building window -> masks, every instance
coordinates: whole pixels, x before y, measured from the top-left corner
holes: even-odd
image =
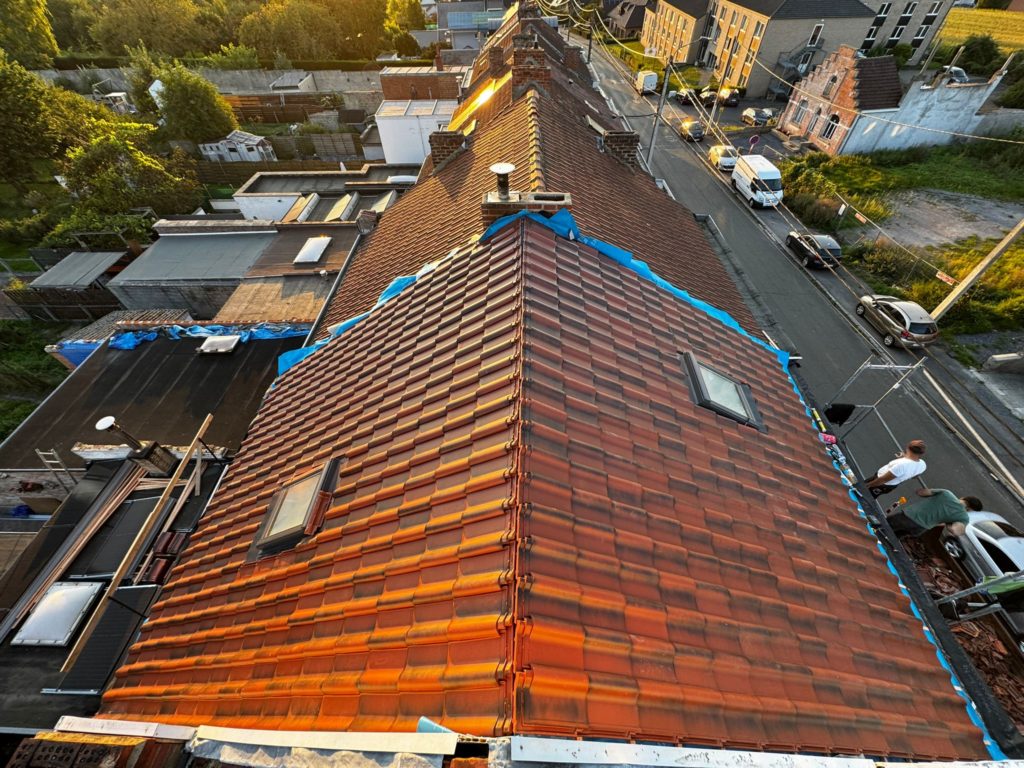
[[[891,34],[890,33],[889,43],[892,44],[899,40],[905,30],[906,26],[901,25],[894,28]]]
[[[820,41],[821,33],[823,29],[823,23],[815,25],[809,38],[807,45],[810,47],[814,47],[818,45]]]
[[[937,15],[940,11],[942,4],[941,0],[932,3],[928,11],[928,15]]]
[[[887,17],[891,9],[892,3],[883,3],[880,7],[876,15],[875,21],[872,23],[876,26],[880,26]]]
[[[748,74],[745,73],[741,75],[737,82],[737,87],[742,88],[746,87],[748,79]]]
[[[823,90],[823,96],[828,97],[832,92],[837,84],[838,78],[836,75],[833,75],[826,84]]]
[[[806,73],[813,59],[814,53],[813,51],[808,51],[801,55],[797,68],[797,71],[802,75]]]
[[[738,15],[738,13],[735,9],[732,13],[730,20],[730,27],[734,27],[736,23]]]
[[[813,134],[813,133],[822,113],[821,108],[817,108],[815,112],[807,129],[807,134],[809,135]]]
[[[263,524],[256,538],[255,548],[257,556],[275,553],[293,546],[306,536],[313,535],[321,526],[332,494],[336,486],[341,463],[340,457],[328,462],[320,471],[307,475],[284,486],[271,498]]]
[[[874,41],[877,37],[879,30],[879,26],[873,26],[869,28],[867,35],[866,41]]]
[[[824,126],[821,132],[821,137],[826,140],[831,140],[833,137],[839,124],[839,117],[837,114],[833,114]]]
[[[902,15],[907,16],[912,15],[915,11],[917,7],[918,3],[916,2],[908,2],[906,5]]]
[[[911,42],[911,46],[916,49],[922,45],[930,28],[930,24],[924,24],[919,28],[915,34],[915,36]]]
[[[740,22],[740,30],[742,33],[746,29],[748,21],[748,17],[746,15],[742,15]]]
[[[802,99],[798,104],[793,117],[793,122],[798,125],[805,119],[808,109],[808,99]]]
[[[687,372],[697,404],[745,425],[763,429],[763,423],[755,403],[750,387],[741,383],[701,362],[691,352],[683,353],[684,366]]]
[[[763,22],[759,21],[754,24],[753,37],[758,38],[762,37],[764,30],[765,26]]]

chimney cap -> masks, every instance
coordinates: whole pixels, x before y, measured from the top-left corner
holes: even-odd
[[[491,165],[489,171],[495,174],[500,175],[506,175],[510,174],[516,170],[516,166],[513,164],[505,162],[501,162]]]
[[[105,416],[98,420],[95,425],[95,429],[99,431],[106,431],[116,424],[116,420],[114,416]]]

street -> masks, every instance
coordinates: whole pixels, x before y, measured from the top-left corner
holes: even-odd
[[[750,211],[730,189],[727,176],[708,166],[705,153],[715,141],[710,136],[702,143],[684,143],[673,128],[660,124],[650,169],[653,176],[663,179],[677,200],[696,215],[709,214],[726,246],[719,249],[768,336],[781,347],[803,357],[799,371],[819,405],[830,402],[844,382],[870,357],[875,364],[913,365],[922,355],[883,347],[879,334],[852,313],[859,295],[869,292],[846,270],[807,272],[784,247],[786,232],[804,227],[783,210]],[[1024,446],[1018,433],[987,413],[993,403],[977,403],[971,387],[961,385],[948,369],[952,362],[942,350],[929,350],[922,366],[879,404],[878,411],[901,445],[918,438],[926,441],[928,470],[922,478],[926,484],[980,497],[988,510],[1002,514],[1019,527],[1024,528],[1024,509],[1008,485],[1024,482]],[[657,97],[640,98],[615,62],[595,45],[591,65],[603,93],[641,136],[641,153],[646,157]],[[899,450],[878,417],[869,413],[844,439],[862,476],[869,476]],[[889,369],[865,371],[838,400],[846,403],[873,404],[887,392],[900,374]],[[666,102],[665,117],[674,125],[683,114],[676,105]],[[905,486],[881,500],[890,504],[899,494],[910,495],[915,488]],[[1012,478],[999,482],[1000,474]]]

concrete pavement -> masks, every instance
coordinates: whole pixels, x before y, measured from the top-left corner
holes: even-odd
[[[674,130],[661,125],[650,172],[665,181],[677,199],[695,214],[708,214],[721,235],[721,254],[762,319],[765,332],[780,346],[803,355],[800,371],[819,403],[829,402],[850,375],[865,361],[910,366],[919,355],[883,347],[879,336],[851,312],[858,295],[867,291],[845,271],[810,273],[799,266],[782,244],[787,231],[802,227],[781,211],[751,211],[742,206],[727,184],[727,177],[710,168],[705,161],[706,145],[683,144]],[[930,351],[923,366],[896,390],[887,392],[899,373],[880,370],[866,372],[842,397],[842,401],[868,405],[885,396],[877,410],[900,443],[919,438],[928,442],[926,483],[981,497],[989,510],[1000,513],[1024,529],[1024,510],[1017,486],[1024,482],[1024,449],[1019,420],[942,350]],[[645,156],[657,100],[640,99],[615,66],[595,47],[592,65],[603,93],[641,136]],[[845,437],[849,451],[864,475],[869,475],[898,451],[879,418],[871,415]]]

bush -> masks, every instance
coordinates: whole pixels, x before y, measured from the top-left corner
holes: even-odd
[[[51,214],[46,210],[32,216],[19,219],[0,219],[0,240],[14,243],[35,245],[53,226],[53,220]]]

